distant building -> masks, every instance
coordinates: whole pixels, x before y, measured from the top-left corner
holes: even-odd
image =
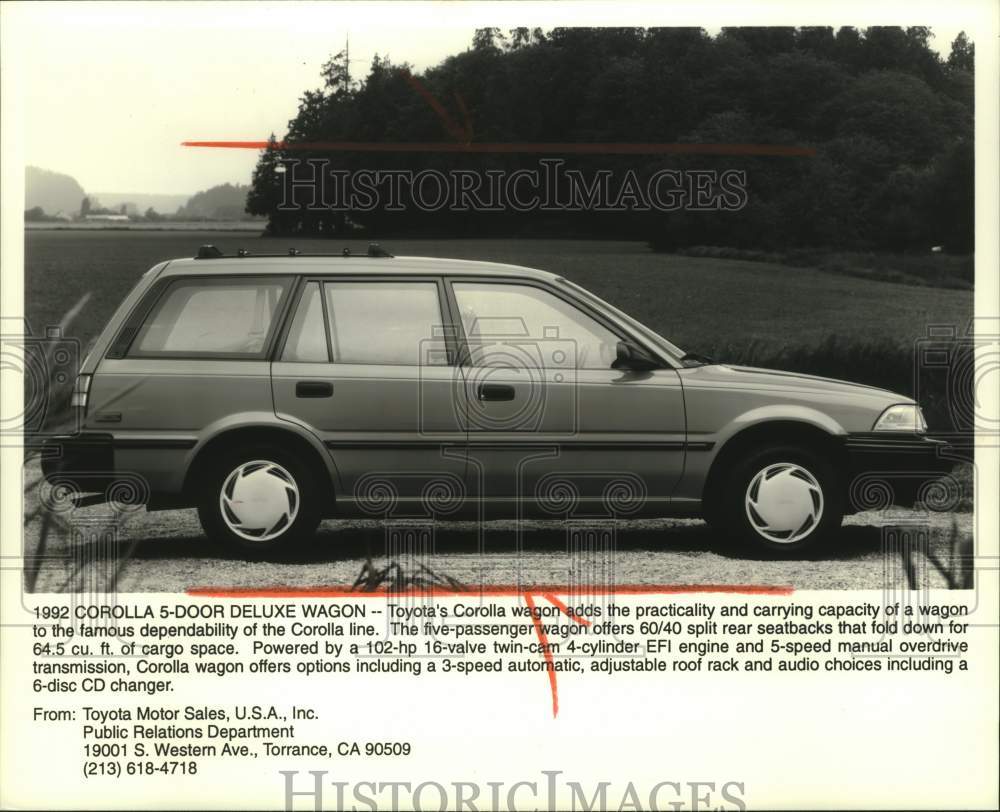
[[[129,217],[125,214],[87,214],[84,219],[87,221],[95,221],[104,222],[108,221],[119,222],[129,222]]]

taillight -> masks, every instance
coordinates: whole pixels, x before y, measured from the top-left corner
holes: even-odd
[[[89,374],[79,374],[76,379],[73,392],[71,398],[71,406],[80,409],[86,414],[89,390],[92,376]]]

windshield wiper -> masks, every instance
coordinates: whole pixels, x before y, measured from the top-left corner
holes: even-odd
[[[681,357],[680,361],[690,366],[695,366],[710,365],[716,363],[713,359],[705,355],[694,352],[689,352]]]

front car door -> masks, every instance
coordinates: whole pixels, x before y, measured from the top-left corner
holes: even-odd
[[[665,363],[663,368],[641,373],[613,370],[618,340],[632,337],[596,309],[547,283],[514,279],[453,278],[449,291],[463,331],[462,361],[465,373],[466,424],[469,434],[470,480],[487,513],[539,510],[546,515],[618,517],[664,506],[683,472],[685,452],[685,418],[682,386],[677,372]]]
[[[297,422],[319,435],[332,457],[339,477],[338,510],[384,516],[421,516],[429,504],[444,513],[465,494],[465,419],[459,414],[461,373],[453,363],[456,354],[453,337],[448,335],[443,283],[435,277],[317,277],[305,280],[286,337],[272,368],[275,411],[280,418]]]

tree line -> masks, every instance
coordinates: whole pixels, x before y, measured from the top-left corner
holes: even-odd
[[[930,45],[930,28],[726,27],[714,36],[699,28],[633,28],[479,29],[469,48],[420,73],[378,55],[362,78],[351,75],[345,53],[335,55],[322,67],[322,87],[304,92],[285,138],[262,151],[247,199],[247,212],[269,217],[268,232],[339,235],[358,226],[377,237],[391,234],[569,236],[646,239],[662,249],[709,244],[768,250],[802,247],[903,251],[940,246],[958,253],[972,251],[974,194],[973,123],[974,45],[961,33],[944,59]],[[574,154],[558,156],[571,169],[648,178],[665,169],[746,172],[746,201],[738,211],[457,211],[385,210],[281,210],[284,160],[326,158],[333,169],[349,173],[367,169],[510,171],[538,168],[539,155],[516,153],[313,151],[288,147],[318,142],[753,144],[800,147],[808,155]]]

